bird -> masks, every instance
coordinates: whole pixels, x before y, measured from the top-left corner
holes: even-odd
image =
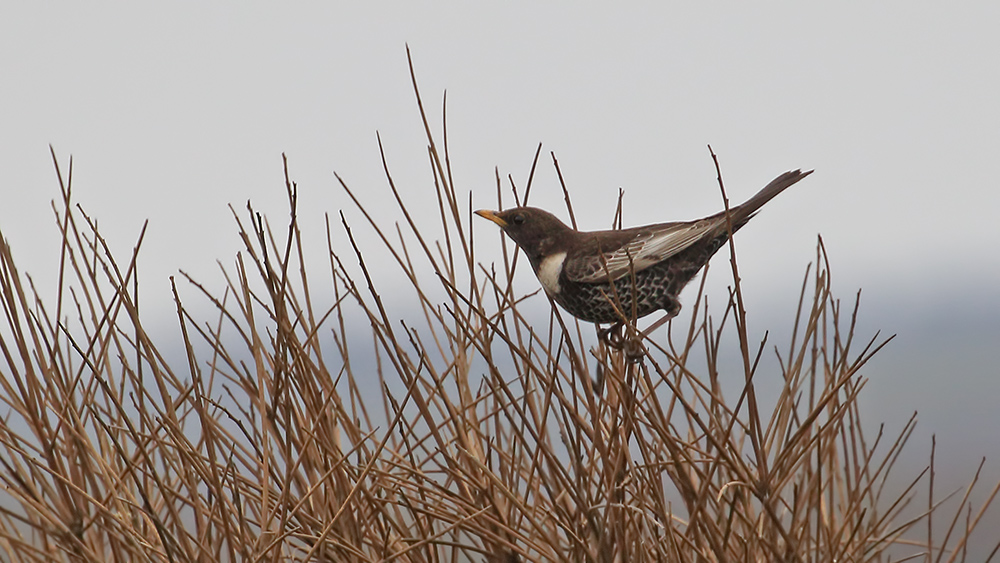
[[[813,172],[799,169],[781,174],[743,204],[729,208],[729,221],[724,211],[694,221],[668,222],[617,230],[576,231],[547,211],[532,207],[515,207],[503,211],[477,210],[476,214],[497,224],[525,255],[546,294],[573,317],[596,324],[612,324],[612,330],[621,328],[625,322],[647,316],[659,310],[666,311],[666,316],[642,334],[647,333],[677,315],[681,309],[679,294],[735,231],[744,226],[765,203]],[[609,331],[598,331],[604,338]]]

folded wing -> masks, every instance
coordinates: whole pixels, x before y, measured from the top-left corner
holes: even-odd
[[[587,258],[581,257],[567,262],[565,272],[566,276],[572,281],[582,283],[604,283],[616,280],[632,271],[638,272],[677,254],[690,247],[718,225],[718,218],[714,217],[690,223],[671,223],[652,226],[638,231],[630,240],[614,251],[602,252],[600,256],[594,253]]]
[[[721,212],[695,222],[665,223],[642,228],[615,231],[618,236],[610,237],[616,248],[602,249],[591,248],[567,261],[564,270],[570,281],[585,283],[603,283],[616,280],[632,271],[638,272],[679,253],[706,237],[713,238],[724,233],[726,228],[725,212]],[[813,171],[794,170],[781,174],[743,204],[730,209],[733,230],[738,229],[750,219],[758,209],[782,191],[809,175]]]

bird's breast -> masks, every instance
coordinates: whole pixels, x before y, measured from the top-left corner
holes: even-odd
[[[536,274],[545,291],[552,296],[561,293],[561,288],[559,280],[567,254],[566,252],[561,252],[544,257],[540,262]]]

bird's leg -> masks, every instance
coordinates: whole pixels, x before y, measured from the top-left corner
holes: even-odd
[[[666,311],[666,314],[639,334],[640,339],[648,337],[654,331],[678,315],[682,307],[678,300],[675,298],[669,297],[663,309]]]
[[[625,356],[628,361],[634,363],[643,357],[645,351],[641,344],[641,340],[645,335],[645,333],[634,333],[634,329],[630,331],[630,326],[626,326],[624,322],[618,322],[606,329],[598,329],[599,340],[610,349],[624,351]],[[660,323],[653,327],[659,326]]]
[[[631,337],[627,334],[627,328],[624,322],[618,321],[606,329],[598,329],[598,335],[600,342],[615,350],[624,350],[628,361],[635,362],[642,358],[646,351],[641,344],[642,339],[649,337],[652,333],[678,315],[681,304],[674,302],[669,305],[666,313],[658,320],[644,330]]]
[[[675,317],[677,313],[668,313],[644,330],[631,338],[624,338],[619,347],[624,350],[627,361],[634,363],[639,361],[645,355],[646,351],[641,342],[657,329]]]
[[[667,312],[658,320],[634,337],[625,339],[624,348],[627,360],[634,363],[640,360],[646,352],[641,343],[643,339],[649,337],[653,332],[678,315],[681,308],[681,304],[673,298],[665,308]]]

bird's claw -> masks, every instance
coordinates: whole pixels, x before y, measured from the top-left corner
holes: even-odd
[[[633,336],[629,335],[624,323],[619,322],[606,329],[599,329],[598,334],[599,340],[611,349],[623,351],[626,359],[631,363],[636,363],[644,356],[646,352],[645,348],[641,345],[642,334]]]
[[[598,334],[599,340],[610,348],[617,350],[621,350],[624,346],[623,323],[619,322],[607,328],[598,330]]]

